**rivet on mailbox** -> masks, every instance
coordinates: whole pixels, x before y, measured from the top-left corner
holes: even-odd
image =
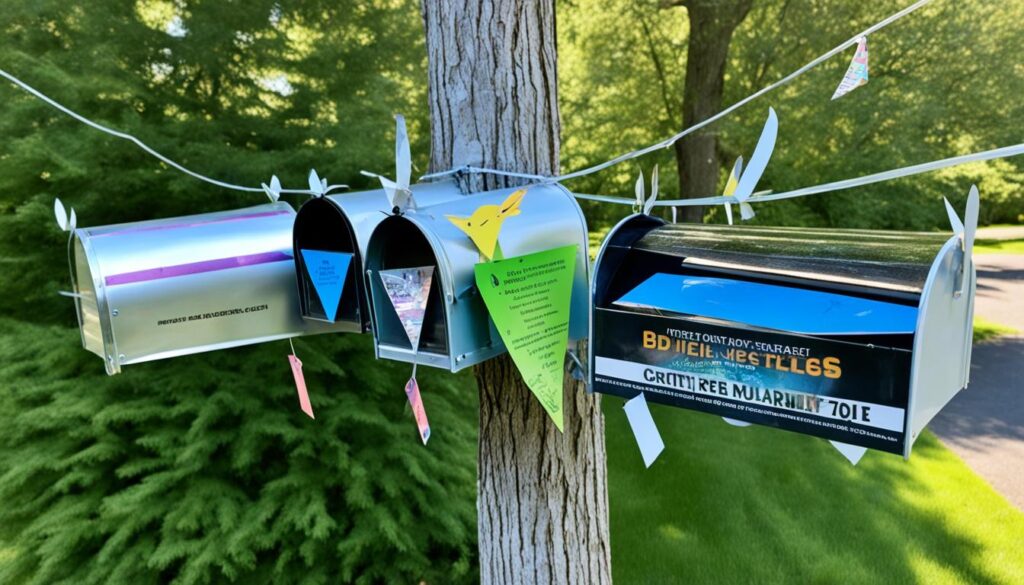
[[[595,391],[631,398],[641,389],[651,401],[830,439],[837,442],[909,456],[915,438],[934,415],[968,382],[975,280],[970,248],[977,223],[977,192],[972,189],[966,221],[952,235],[880,231],[669,224],[646,215],[632,215],[610,231],[597,258],[593,284],[590,384]]]

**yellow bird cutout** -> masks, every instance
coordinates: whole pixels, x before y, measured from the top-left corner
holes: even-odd
[[[499,232],[505,219],[520,214],[519,206],[526,193],[526,188],[514,191],[501,205],[483,205],[478,208],[468,217],[463,217],[450,215],[446,216],[450,221],[469,236],[486,260],[499,259],[503,258],[498,241]]]

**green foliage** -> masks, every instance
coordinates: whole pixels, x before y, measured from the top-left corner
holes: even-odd
[[[169,169],[130,144],[81,125],[5,83],[0,124],[0,269],[0,417],[0,583],[286,583],[473,582],[475,575],[475,396],[469,379],[420,370],[424,401],[435,431],[427,448],[421,445],[402,389],[410,367],[373,361],[369,337],[323,336],[297,341],[317,418],[311,421],[299,411],[283,342],[133,366],[108,379],[98,358],[81,350],[71,302],[55,293],[68,287],[66,240],[53,221],[52,200],[56,195],[75,210],[83,227],[263,204],[265,196],[221,190]],[[353,0],[220,2],[145,0],[10,0],[0,16],[0,66],[89,117],[142,138],[153,147],[200,173],[252,187],[278,173],[286,187],[304,187],[311,166],[334,183],[369,184],[357,171],[393,168],[393,111],[407,114],[416,154],[426,153],[424,50],[417,3],[412,0],[367,5]]]
[[[314,422],[298,411],[284,342],[134,366],[118,377],[106,378],[95,357],[80,350],[75,330],[0,320],[0,379],[11,382],[0,395],[0,446],[0,541],[13,545],[12,557],[0,566],[0,583],[311,583],[444,582],[471,581],[475,531],[474,396],[465,390],[469,379],[420,370],[426,403],[435,431],[428,449],[421,446],[402,389],[408,368],[367,367],[368,339],[355,336],[322,336],[297,342],[317,417]]]
[[[1019,239],[1015,240],[977,240],[973,251],[977,254],[1009,254],[1020,255],[1024,254],[1024,239]]]
[[[1024,17],[1024,4],[1009,2],[939,3],[928,6],[869,37],[870,83],[837,101],[829,101],[853,54],[853,48],[709,127],[720,138],[719,149],[724,176],[737,156],[750,154],[770,105],[779,112],[780,132],[775,154],[759,187],[779,192],[1021,142],[1012,121],[1024,115],[1024,82],[1015,50],[1024,40],[1024,30],[1014,24]],[[574,170],[678,133],[685,68],[687,27],[684,8],[660,8],[657,0],[564,0],[560,34],[565,166]],[[982,194],[981,223],[1018,222],[1024,208],[1024,161],[1019,158],[969,165],[891,182],[797,200],[757,205],[757,223],[767,224],[926,230],[948,230],[942,196],[962,210],[970,183],[977,183]],[[860,4],[827,0],[768,0],[757,3],[733,38],[725,82],[725,104],[731,104],[785,76],[852,35],[907,5],[896,0]],[[572,183],[574,190],[629,196],[638,165],[674,169],[671,149]],[[605,205],[588,208],[596,224],[609,223],[630,211]],[[672,172],[662,172],[665,198],[679,192]],[[724,212],[719,208],[708,210],[707,220],[724,223]]]
[[[996,323],[980,317],[975,317],[973,324],[973,339],[974,343],[982,343],[996,339],[1002,336],[1015,334],[1019,332],[1013,328]]]

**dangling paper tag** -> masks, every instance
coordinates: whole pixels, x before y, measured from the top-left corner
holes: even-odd
[[[868,449],[861,446],[856,446],[836,441],[829,441],[852,465],[856,466]]]
[[[664,443],[654,422],[643,392],[626,402],[623,408],[642,455],[646,467],[650,467],[664,449]]]
[[[414,351],[418,348],[426,308],[429,297],[434,266],[383,270],[379,272],[384,288],[405,330]]]
[[[352,257],[352,253],[332,252],[305,249],[301,250],[307,273],[322,305],[327,319],[334,323]]]
[[[291,367],[298,395],[301,410],[311,418],[315,418],[307,390],[302,369],[302,361],[296,356],[292,353],[288,357]]]
[[[868,83],[868,58],[867,37],[861,37],[858,41],[857,49],[852,61],[845,74],[841,82],[835,91],[831,99],[834,100],[845,95],[857,88]]]
[[[405,387],[405,391],[417,425],[422,442],[426,445],[430,436],[430,429],[429,424],[422,400],[418,384],[415,377],[410,378]]]
[[[521,189],[514,192],[500,205],[482,205],[468,217],[463,217],[450,215],[446,216],[452,223],[469,236],[486,260],[498,259],[502,257],[498,240],[500,230],[505,219],[519,214],[522,200],[526,193],[526,189]]]
[[[577,246],[571,245],[537,253],[475,265],[475,281],[496,328],[527,385],[550,416],[559,430],[563,430],[563,367],[568,341],[570,302],[576,264]]]

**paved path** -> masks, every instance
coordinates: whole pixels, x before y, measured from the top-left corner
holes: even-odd
[[[972,357],[971,381],[929,425],[942,441],[1020,510],[1024,511],[1024,334],[1000,338],[974,347]],[[976,257],[978,281],[974,313],[988,320],[1024,331],[1024,255],[984,255]]]
[[[1024,333],[1024,255],[1002,254],[976,255],[975,264],[978,280],[975,301],[975,314],[992,322],[1011,327]]]
[[[988,240],[1005,240],[1024,239],[1024,225],[1019,226],[983,227],[978,229],[977,235],[977,239]]]

